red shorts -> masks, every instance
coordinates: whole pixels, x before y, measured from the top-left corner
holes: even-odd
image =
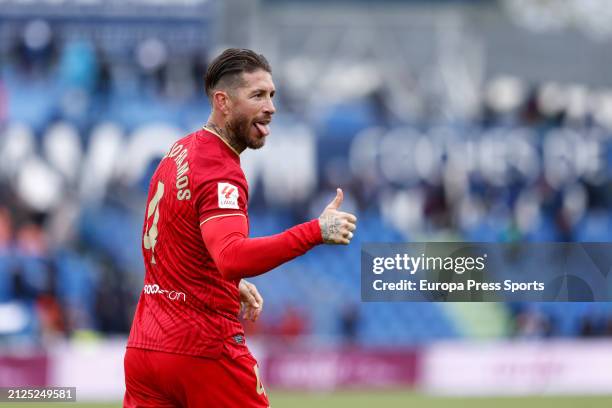
[[[249,352],[232,358],[231,353],[224,352],[219,359],[199,357],[134,348],[128,348],[124,360],[126,390],[123,407],[178,407],[217,408],[269,408],[269,402],[261,382],[257,362]]]

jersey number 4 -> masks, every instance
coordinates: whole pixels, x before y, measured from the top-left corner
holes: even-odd
[[[154,249],[157,242],[158,233],[159,209],[159,203],[164,193],[164,185],[162,182],[158,182],[155,194],[151,199],[148,205],[146,226],[143,238],[143,245],[146,250],[151,250],[151,263],[155,265]],[[148,227],[149,223],[149,219],[153,216],[153,221],[150,227]]]

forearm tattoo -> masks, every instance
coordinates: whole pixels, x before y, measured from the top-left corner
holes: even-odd
[[[340,233],[340,229],[341,221],[337,215],[327,215],[322,217],[321,227],[322,235],[324,241],[328,241],[333,239],[337,237]]]

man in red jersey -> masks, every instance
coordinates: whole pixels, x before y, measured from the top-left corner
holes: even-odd
[[[356,226],[356,216],[338,210],[344,196],[339,188],[336,197],[323,211],[320,217],[270,237],[248,238],[248,186],[240,164],[240,153],[247,148],[258,149],[264,145],[275,109],[272,101],[275,91],[269,64],[263,56],[246,49],[228,49],[212,61],[205,76],[206,90],[213,109],[205,128],[176,141],[162,160],[151,180],[144,222],[142,248],[146,270],[143,290],[136,310],[125,357],[126,392],[124,407],[268,407],[269,403],[260,379],[257,363],[246,347],[243,328],[238,318],[242,302],[245,307],[245,318],[255,320],[261,311],[263,300],[255,287],[243,279],[264,273],[306,252],[318,244],[349,244]]]

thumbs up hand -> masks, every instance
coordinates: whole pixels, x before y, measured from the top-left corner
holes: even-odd
[[[356,217],[352,214],[344,212],[338,210],[343,202],[343,191],[338,187],[336,196],[326,207],[319,218],[319,223],[321,230],[323,241],[328,244],[339,244],[348,245],[353,237],[353,232],[356,228]]]

